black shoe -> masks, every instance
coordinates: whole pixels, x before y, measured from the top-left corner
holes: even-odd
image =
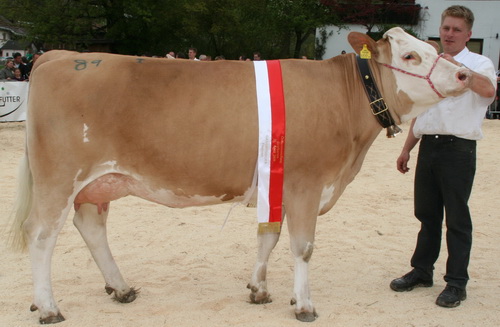
[[[465,300],[467,296],[465,289],[461,289],[457,287],[447,285],[438,297],[436,301],[436,304],[442,307],[446,307],[451,308],[456,307],[460,305],[461,301]]]
[[[393,280],[390,284],[391,289],[398,292],[409,291],[413,290],[416,287],[429,287],[433,286],[433,281],[424,279],[419,276],[415,269],[401,277]]]

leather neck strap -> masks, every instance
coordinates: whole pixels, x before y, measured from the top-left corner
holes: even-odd
[[[392,137],[401,132],[401,129],[397,126],[388,109],[388,107],[376,85],[372,74],[368,64],[368,60],[362,59],[357,55],[357,64],[361,79],[370,104],[372,113],[377,119],[380,124],[383,128],[387,128],[387,136]]]

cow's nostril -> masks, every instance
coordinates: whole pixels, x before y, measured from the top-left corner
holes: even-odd
[[[456,76],[459,81],[463,82],[467,82],[471,76],[471,71],[467,69],[461,69],[457,74]]]

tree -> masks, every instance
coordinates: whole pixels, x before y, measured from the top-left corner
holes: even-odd
[[[336,22],[336,15],[319,0],[145,0],[140,1],[132,0],[0,0],[0,12],[8,18],[16,21],[26,29],[30,40],[38,40],[51,48],[62,48],[78,50],[102,50],[125,54],[165,54],[167,50],[186,51],[189,46],[195,46],[201,51],[212,56],[222,54],[230,58],[236,58],[241,54],[250,54],[256,50],[262,52],[266,59],[296,57],[300,55],[305,43],[314,39],[316,28]],[[308,55],[315,53],[313,47]]]
[[[420,5],[416,5],[414,0],[352,0],[348,1],[342,0],[322,0],[323,3],[339,16],[343,23],[359,24],[366,27],[368,35],[376,39],[381,37],[380,30],[387,30],[389,26],[404,25],[416,25],[419,19]],[[379,32],[374,32],[373,29],[377,25]]]
[[[303,0],[274,0],[269,2],[269,7],[273,16],[272,21],[276,22],[278,30],[281,30],[283,43],[281,49],[280,57],[288,57],[290,53],[289,49],[292,48],[291,57],[297,58],[300,56],[302,47],[305,41],[316,33],[316,29],[325,25],[334,24],[340,24],[335,13],[330,11],[328,6],[319,1]],[[290,44],[293,40],[294,45]]]

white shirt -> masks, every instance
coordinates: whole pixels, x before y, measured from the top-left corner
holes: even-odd
[[[413,129],[414,136],[419,138],[423,135],[431,135],[435,134],[452,135],[462,138],[472,140],[480,140],[483,136],[481,126],[487,110],[488,105],[492,103],[494,97],[488,98],[482,97],[471,90],[468,90],[460,96],[454,97],[449,97],[444,99],[417,117]],[[496,88],[496,79],[494,66],[491,60],[486,57],[472,52],[466,47],[458,54],[453,58],[475,72],[483,75],[489,78]]]

